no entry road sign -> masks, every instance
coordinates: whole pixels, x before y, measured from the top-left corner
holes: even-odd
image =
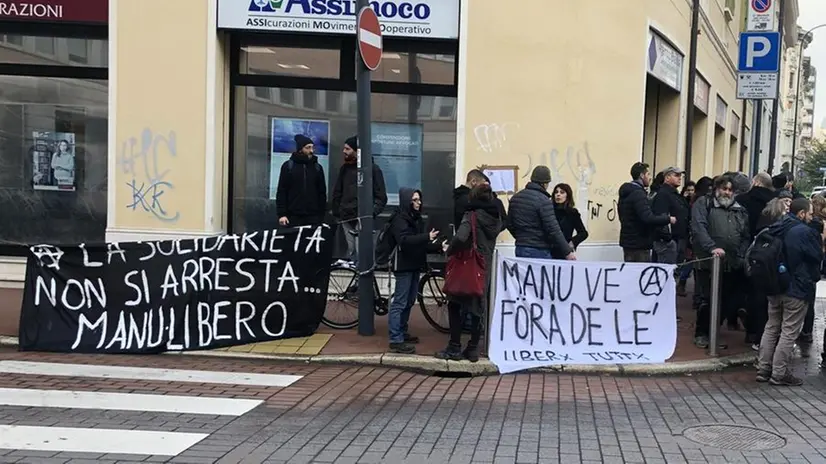
[[[382,33],[378,18],[374,11],[371,7],[365,7],[359,12],[357,25],[358,29],[357,33],[359,50],[362,60],[367,68],[373,71],[379,67],[382,57]]]

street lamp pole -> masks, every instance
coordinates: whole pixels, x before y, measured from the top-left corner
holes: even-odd
[[[797,79],[795,97],[793,131],[792,149],[790,167],[790,172],[794,177],[796,174],[795,167],[798,136],[798,125],[799,107],[803,54],[803,50],[807,39],[814,31],[822,27],[826,27],[826,23],[814,27],[807,31],[800,40],[798,52],[798,58]]]

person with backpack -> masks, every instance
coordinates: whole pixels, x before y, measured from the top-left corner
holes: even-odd
[[[280,172],[276,194],[276,207],[280,226],[294,226],[319,224],[323,221],[327,208],[327,187],[325,175],[323,169],[314,153],[313,140],[303,135],[299,134],[294,137],[296,144],[296,150],[288,161],[283,163]]]
[[[391,217],[388,231],[380,237],[377,255],[383,253],[389,242],[394,251],[391,261],[391,268],[394,274],[395,282],[394,294],[390,305],[388,317],[390,352],[408,354],[416,353],[414,345],[420,340],[409,333],[408,326],[411,309],[417,298],[420,272],[427,266],[427,254],[441,252],[441,244],[436,242],[440,232],[434,229],[426,233],[422,212],[422,194],[420,190],[404,187],[399,189],[399,210]]]
[[[341,167],[332,194],[331,208],[333,217],[340,221],[341,227],[344,233],[347,246],[346,258],[352,263],[357,264],[358,258],[358,235],[361,223],[358,216],[358,172],[357,161],[358,139],[356,135],[346,140],[342,151],[344,158],[344,162]],[[379,166],[374,161],[372,170],[373,218],[377,217],[384,209],[388,201],[383,173]]]
[[[448,295],[450,302],[455,304],[448,306],[450,334],[448,345],[446,349],[436,354],[437,359],[456,360],[466,359],[472,362],[477,362],[479,358],[478,346],[481,338],[482,320],[488,308],[488,292],[493,264],[493,254],[497,238],[502,229],[503,218],[490,186],[486,182],[477,185],[471,190],[468,203],[459,226],[449,244],[445,243],[444,250],[449,257],[461,251],[473,248],[484,258],[485,270],[483,291],[481,295]],[[465,351],[461,350],[461,337],[464,325],[463,313],[468,314],[471,319],[471,336]]]
[[[792,201],[788,215],[759,234],[751,248],[748,259],[750,273],[754,279],[761,280],[767,291],[769,301],[768,318],[761,342],[759,352],[757,381],[779,386],[799,386],[804,382],[792,374],[789,364],[792,358],[795,342],[800,333],[808,306],[807,300],[814,298],[820,275],[819,267],[823,257],[823,236],[810,226],[813,212],[811,202],[803,197]]]
[[[729,321],[736,317],[736,310],[740,308],[745,294],[743,284],[745,280],[743,264],[750,241],[748,213],[734,198],[732,179],[727,176],[719,176],[714,181],[713,194],[702,197],[695,201],[691,214],[691,225],[694,253],[697,260],[695,264],[695,284],[698,288],[700,296],[695,329],[695,346],[704,349],[708,347],[710,327],[712,323],[720,324],[724,318]],[[722,273],[720,285],[723,289],[720,315],[721,319],[717,321],[710,321],[711,291],[711,257],[721,258]]]

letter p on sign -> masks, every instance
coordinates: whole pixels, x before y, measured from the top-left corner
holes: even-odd
[[[746,63],[747,67],[752,68],[754,67],[754,62],[755,58],[761,58],[767,56],[771,50],[771,42],[765,37],[757,36],[747,37],[747,48]]]

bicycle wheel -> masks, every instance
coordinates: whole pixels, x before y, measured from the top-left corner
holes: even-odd
[[[444,277],[442,271],[431,270],[425,274],[420,280],[418,294],[419,305],[425,318],[431,326],[441,333],[449,333],[448,299],[442,290],[444,283]]]
[[[330,270],[330,277],[327,302],[322,320],[323,324],[334,329],[350,329],[358,326],[358,274],[355,269],[347,265],[333,265]]]

